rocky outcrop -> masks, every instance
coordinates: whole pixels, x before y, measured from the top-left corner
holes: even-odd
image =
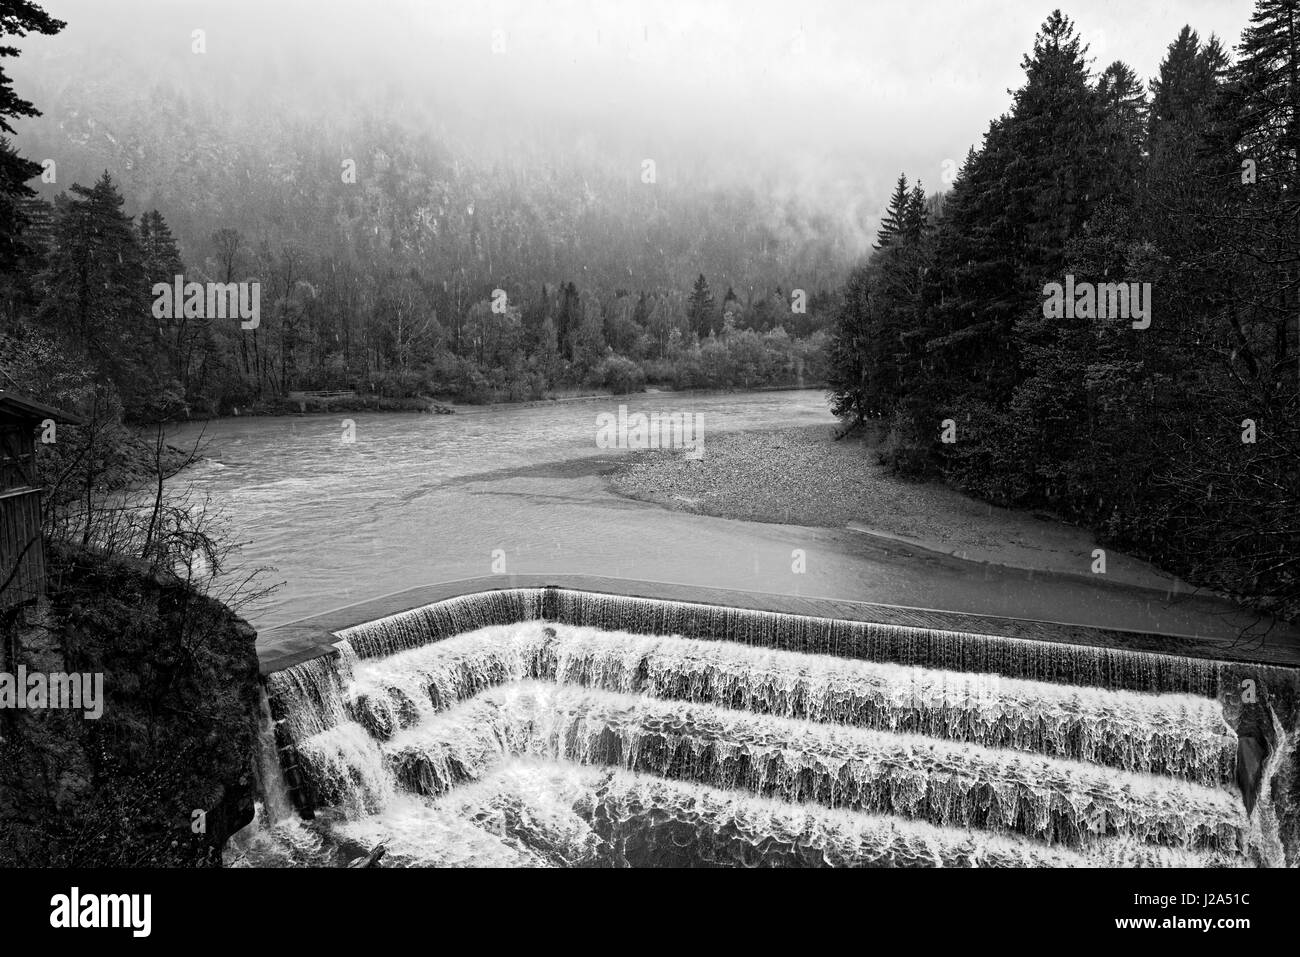
[[[22,665],[30,672],[103,675],[102,716],[94,720],[75,709],[0,709],[0,865],[174,866],[219,864],[226,839],[253,818],[253,763],[257,730],[259,683],[254,630],[224,605],[142,565],[79,551],[52,549],[49,599],[1,623],[0,672],[14,673]]]

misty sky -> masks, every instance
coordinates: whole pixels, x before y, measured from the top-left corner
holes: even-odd
[[[108,60],[131,59],[145,85],[159,76],[195,80],[219,91],[233,77],[250,78],[261,107],[327,114],[338,102],[399,115],[409,122],[449,123],[448,128],[492,142],[526,141],[540,129],[574,151],[616,151],[630,162],[650,156],[669,174],[674,166],[721,178],[757,174],[770,188],[870,198],[872,218],[900,170],[938,189],[944,160],[960,160],[1009,102],[1008,89],[1021,84],[1020,60],[1053,4],[1050,0],[830,0],[815,2],[660,0],[508,0],[457,3],[449,0],[43,0],[47,11],[70,22],[63,36],[26,40],[24,59],[55,58],[68,69],[93,73]],[[1148,79],[1183,23],[1236,44],[1254,0],[1184,0],[1172,4],[1075,0],[1063,6],[1089,42],[1098,67],[1121,58]],[[202,58],[190,54],[190,32],[205,29],[208,51]],[[686,157],[707,157],[707,174]],[[22,60],[14,70],[21,94]]]

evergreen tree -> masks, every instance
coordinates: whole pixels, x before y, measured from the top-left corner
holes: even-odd
[[[697,279],[688,300],[688,317],[692,331],[703,340],[714,331],[714,300],[708,283],[704,275],[700,274]]]
[[[1279,381],[1294,383],[1300,378],[1300,233],[1295,226],[1300,220],[1300,29],[1300,0],[1259,0],[1239,47],[1240,59],[1233,74],[1235,85],[1233,101],[1239,137],[1236,152],[1254,164],[1259,178],[1244,195],[1248,208],[1237,222],[1244,233],[1242,245],[1251,249],[1263,269],[1256,272],[1256,291],[1250,295],[1250,319],[1270,328],[1271,343],[1243,342],[1240,346],[1251,353],[1255,369],[1269,368]]]
[[[0,201],[11,203],[13,199],[35,195],[25,183],[40,173],[42,167],[19,156],[9,146],[6,135],[14,135],[13,119],[40,116],[40,111],[29,101],[19,96],[12,87],[12,81],[0,62]],[[65,27],[66,23],[51,17],[40,7],[29,0],[6,0],[0,7],[0,40],[10,37],[22,37],[34,32],[46,35],[56,34]],[[18,56],[18,48],[6,43],[0,43],[0,59]],[[3,230],[4,223],[0,221],[0,236],[9,234]],[[13,206],[8,205],[8,213],[13,215]]]
[[[1171,44],[1161,65],[1159,75],[1150,82],[1152,96],[1150,119],[1153,134],[1159,126],[1174,123],[1194,123],[1202,108],[1213,78],[1203,68],[1202,50],[1198,34],[1185,24],[1176,40]]]
[[[829,348],[828,369],[829,398],[832,413],[847,423],[849,431],[860,427],[873,412],[868,395],[868,354],[873,332],[870,325],[870,285],[865,265],[854,270],[844,287],[842,303],[836,319]]]
[[[178,385],[182,396],[189,393],[192,367],[202,346],[211,340],[211,316],[186,316],[184,310],[174,309],[171,317],[158,320],[156,343],[153,351],[162,361],[160,365]],[[185,269],[175,240],[167,223],[159,211],[153,210],[141,215],[138,227],[141,258],[148,286],[152,290],[157,283],[173,285],[177,275],[184,276]]]
[[[141,214],[138,230],[142,260],[150,285],[160,282],[172,283],[176,275],[183,275],[184,267],[176,242],[168,225],[159,211],[155,210]]]
[[[572,362],[575,354],[575,343],[583,316],[579,294],[575,284],[571,281],[561,285],[559,305],[556,324],[560,355],[566,360]]]
[[[908,243],[914,244],[920,241],[928,226],[927,201],[922,184],[919,180],[909,193],[903,218],[901,234]]]
[[[154,335],[158,323],[151,316],[150,285],[133,221],[122,212],[123,200],[107,171],[91,189],[75,184],[57,204],[54,228],[54,247],[39,283],[44,295],[36,320],[57,333],[118,389],[129,415],[144,415],[163,398],[155,364]]]
[[[641,291],[638,295],[632,317],[633,321],[643,329],[647,328],[650,311],[650,306],[645,292]]]
[[[18,56],[18,48],[2,41],[10,37],[23,37],[33,32],[48,35],[56,34],[66,26],[64,22],[50,17],[42,8],[28,0],[5,0],[0,6],[0,292],[4,306],[3,315],[13,320],[20,304],[30,301],[30,277],[31,259],[37,252],[23,236],[30,222],[25,213],[25,202],[36,194],[26,183],[41,172],[41,166],[22,157],[13,148],[7,136],[14,134],[13,119],[41,116],[34,105],[14,92],[11,79],[4,70],[3,59]]]
[[[1143,152],[1146,143],[1148,123],[1148,106],[1143,86],[1133,69],[1121,61],[1115,61],[1104,70],[1096,85],[1097,95],[1103,115],[1103,122],[1098,132],[1101,139],[1101,158],[1107,175],[1102,177],[1099,193],[1101,199],[1124,205],[1134,202],[1141,179]]]
[[[880,249],[887,245],[906,228],[907,212],[909,201],[909,193],[905,174],[900,174],[888,208],[882,220],[874,248]]]

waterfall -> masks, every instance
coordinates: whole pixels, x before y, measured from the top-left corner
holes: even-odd
[[[706,645],[681,639],[536,624],[483,630],[358,665],[352,686],[353,712],[374,736],[385,739],[430,713],[465,701],[487,688],[525,679],[544,679],[613,691],[708,704],[785,717],[928,735],[1185,777],[1210,785],[1231,780],[1237,739],[1216,701],[1189,695],[1148,696],[853,660],[844,660],[720,643]]]
[[[1271,708],[1269,713],[1275,738],[1273,749],[1267,760],[1260,780],[1258,797],[1251,816],[1249,845],[1263,866],[1283,867],[1287,865],[1287,854],[1282,842],[1279,815],[1273,793],[1273,780],[1289,766],[1292,781],[1297,770],[1293,765],[1297,752],[1297,735],[1288,731]]]
[[[887,866],[1214,866],[1286,860],[1273,804],[1263,796],[1249,815],[1235,783],[1237,738],[1217,695],[1237,677],[1223,662],[1153,653],[546,589],[506,590],[456,598],[341,631],[331,653],[267,676],[275,743],[296,804],[317,811],[310,838],[358,848],[385,842],[391,863],[543,866],[696,863]],[[1282,747],[1269,756],[1262,793],[1277,774],[1293,774]]]
[[[258,796],[255,805],[253,821],[232,836],[223,856],[227,866],[245,866],[252,860],[262,866],[276,862],[286,865],[320,863],[324,856],[324,842],[320,835],[312,834],[295,815],[288,784],[279,757],[279,745],[267,693],[263,691],[259,703],[260,718],[254,769]]]
[[[257,748],[257,773],[258,792],[261,798],[259,811],[270,825],[292,818],[293,807],[286,778],[279,760],[279,750],[268,695],[263,691],[259,700],[260,715]]]
[[[925,820],[941,826],[1016,831],[1052,844],[1082,845],[1094,837],[1111,836],[1189,849],[1238,850],[1247,821],[1239,796],[1235,792],[1090,765],[903,734],[882,733],[530,682],[492,691],[395,737],[384,748],[401,784],[416,793],[441,794],[490,770],[503,757],[518,754],[609,766],[804,803]]]
[[[1194,867],[1231,865],[1230,857],[1117,841],[1101,841],[1084,852],[1039,843],[1016,835],[949,829],[902,818],[824,809],[607,768],[581,767],[526,758],[507,761],[490,775],[433,801],[403,798],[387,814],[342,823],[339,831],[362,847],[385,843],[396,866],[686,866],[709,865],[928,867]]]
[[[461,596],[339,631],[361,658],[381,657],[491,625],[502,625],[532,619],[650,635],[679,635],[696,640],[720,641],[805,653],[1105,688],[1218,696],[1222,682],[1220,661],[1108,647],[951,631],[902,625],[852,621],[656,599],[648,599],[553,588],[521,588]]]
[[[552,596],[553,620],[576,625],[731,642],[798,652],[999,675],[1050,682],[1156,692],[1182,692],[1216,697],[1220,686],[1219,664],[1209,660],[1112,648],[1023,639],[890,624],[867,623],[716,606],[605,595],[557,589]]]
[[[494,625],[509,625],[524,620],[541,618],[548,590],[540,588],[493,591],[456,597],[341,631],[338,636],[346,641],[360,657],[381,657],[456,635]]]

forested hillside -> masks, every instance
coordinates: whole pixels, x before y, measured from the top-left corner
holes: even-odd
[[[861,228],[841,206],[792,190],[757,170],[741,181],[718,179],[714,165],[674,145],[592,140],[562,124],[550,129],[456,115],[454,90],[430,90],[417,109],[399,92],[378,90],[366,108],[337,99],[350,74],[295,78],[269,54],[259,74],[207,72],[187,37],[167,37],[146,55],[96,56],[97,71],[68,70],[78,41],[45,58],[24,57],[14,73],[45,114],[22,125],[21,153],[46,167],[23,206],[25,255],[5,268],[8,367],[31,367],[17,356],[94,341],[85,358],[120,388],[129,417],[226,413],[297,390],[359,390],[393,396],[446,395],[472,401],[536,398],[567,388],[734,387],[823,382],[824,335],[833,291],[862,250]],[[149,289],[180,274],[194,282],[259,282],[262,308],[257,329],[197,315],[162,322],[151,316]],[[279,99],[286,89],[319,95],[314,104]]]

